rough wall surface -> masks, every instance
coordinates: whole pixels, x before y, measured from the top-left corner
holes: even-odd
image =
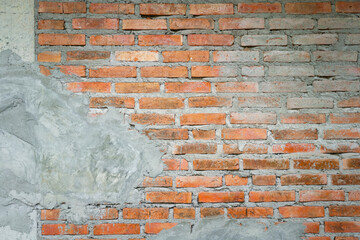
[[[266,224],[266,221],[298,223],[305,226],[304,235],[306,239],[317,240],[357,240],[360,232],[360,173],[360,127],[360,69],[358,56],[360,43],[360,1],[278,1],[265,2],[243,1],[145,1],[93,1],[62,2],[36,1],[36,54],[44,74],[50,74],[49,69],[57,66],[65,73],[84,77],[81,81],[68,83],[68,90],[81,94],[86,92],[90,94],[90,108],[95,112],[104,111],[108,108],[115,108],[126,116],[128,124],[139,127],[152,141],[163,144],[165,169],[161,177],[145,178],[140,189],[144,194],[137,205],[103,205],[109,207],[104,216],[95,221],[89,221],[82,225],[73,225],[61,210],[41,210],[40,239],[143,239],[176,226],[180,223],[196,224],[202,219],[217,216],[233,219],[238,223],[250,218]],[[217,237],[211,234],[208,239]]]

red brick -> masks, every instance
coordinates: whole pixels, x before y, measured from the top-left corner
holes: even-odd
[[[360,13],[360,2],[351,2],[339,1],[337,2],[336,3],[336,12],[345,13]]]
[[[230,116],[230,120],[231,124],[276,124],[276,114],[274,113],[264,113],[260,112],[254,113],[243,112],[241,113],[231,113]]]
[[[164,177],[159,177],[153,178],[149,177],[145,177],[141,186],[144,187],[172,187],[172,178],[170,177],[166,177],[166,176]]]
[[[184,108],[184,99],[178,98],[140,98],[139,101],[140,109],[171,109]]]
[[[72,19],[72,23],[73,29],[78,29],[76,30],[85,29],[98,29],[115,30],[119,29],[119,20],[117,19],[113,19],[107,18],[109,19],[103,18],[74,18],[76,19]]]
[[[222,129],[222,139],[231,140],[254,140],[267,139],[267,130],[265,129],[251,128],[230,128],[228,129]]]
[[[180,125],[208,125],[213,124],[224,125],[225,123],[226,114],[224,113],[196,113],[192,114],[184,114],[180,116]]]
[[[360,169],[360,158],[349,158],[341,160],[343,161],[343,169]]]
[[[338,216],[339,217],[359,217],[360,215],[360,206],[339,206],[335,206],[335,205],[329,207],[329,216],[332,217]]]
[[[222,208],[200,208],[200,217],[203,218],[210,217],[214,217],[224,215],[224,209]]]
[[[167,28],[166,19],[125,19],[123,20],[122,21],[122,29],[125,30],[167,30]]]
[[[341,113],[331,113],[330,116],[330,122],[334,124],[345,124],[360,123],[360,113],[356,112],[352,113],[343,112]]]
[[[319,233],[320,229],[320,223],[318,222],[305,222],[302,224],[306,227],[304,231],[306,233]]]
[[[55,221],[59,220],[60,214],[60,209],[51,209],[47,210],[41,210],[41,220],[51,221]]]
[[[349,201],[360,201],[360,191],[350,191],[349,194]]]
[[[294,169],[313,169],[324,170],[339,169],[339,161],[336,159],[298,159],[294,160]]]
[[[41,65],[39,67],[40,73],[46,76],[47,76],[51,75],[51,71],[49,70],[53,70],[49,68]]]
[[[186,129],[150,129],[148,130],[144,130],[145,134],[151,139],[171,140],[187,140],[188,138],[188,130]]]
[[[189,188],[198,187],[204,187],[213,188],[222,186],[222,177],[214,176],[178,176],[180,177],[176,177],[176,187],[179,188],[186,188],[191,187]]]
[[[253,175],[252,177],[252,181],[253,185],[264,186],[268,186],[275,185],[276,183],[276,176],[274,175]]]
[[[220,83],[215,83],[216,91],[217,92],[258,92],[258,83],[256,82],[218,82]]]
[[[89,233],[87,225],[61,224],[43,224],[41,234],[44,235],[85,235]]]
[[[243,177],[236,175],[225,175],[225,185],[228,186],[240,186],[247,185],[248,181],[248,179],[247,177]]]
[[[342,108],[359,107],[360,107],[360,97],[350,97],[352,98],[345,99],[338,102],[337,106]]]
[[[134,45],[135,41],[135,39],[134,35],[92,35],[94,36],[90,36],[90,43],[91,45],[100,46],[125,46]]]
[[[89,9],[90,13],[99,14],[134,14],[134,4],[128,4],[110,3],[90,3],[90,7]]]
[[[189,34],[188,37],[188,44],[191,46],[229,46],[233,45],[234,41],[234,37],[233,35],[223,34]]]
[[[287,14],[316,14],[327,13],[331,13],[331,3],[329,2],[303,2],[301,3],[285,3],[285,10]]]
[[[90,217],[91,220],[109,220],[118,219],[119,217],[118,210],[115,208],[103,208],[105,209],[100,209],[100,212],[96,213],[95,215]]]
[[[279,140],[314,140],[318,139],[318,133],[317,129],[306,129],[302,130],[294,129],[286,129],[282,130],[273,130],[271,131],[274,139]]]
[[[169,82],[165,83],[165,92],[168,93],[207,93],[211,92],[211,83],[207,82]]]
[[[335,185],[360,185],[360,174],[339,174],[335,175],[332,175],[332,184]]]
[[[327,184],[327,178],[326,174],[294,174],[292,175],[285,175],[281,176],[280,181],[281,179],[281,185],[285,185],[283,186],[290,185],[323,185]]]
[[[183,39],[181,35],[139,35],[138,38],[138,45],[141,46],[179,46],[183,44]]]
[[[38,53],[37,57],[37,61],[40,62],[60,62],[61,60],[61,52],[57,51],[46,51],[44,52]]]
[[[266,218],[272,216],[273,216],[273,209],[268,207],[251,207],[253,208],[248,208],[246,209],[247,213],[247,217],[250,218]]]
[[[199,171],[218,170],[239,170],[239,160],[237,159],[195,159],[193,162],[194,171],[195,170]]]
[[[272,150],[273,153],[290,153],[307,152],[313,152],[316,150],[316,146],[314,144],[306,143],[288,143],[284,144],[277,144],[273,145]]]
[[[78,66],[62,65],[58,65],[55,67],[58,67],[62,73],[69,75],[76,75],[81,77],[85,77],[86,73],[85,66]]]
[[[295,201],[295,191],[266,191],[262,192],[258,191],[251,191],[249,194],[249,201],[252,202],[286,202]]]
[[[208,62],[209,60],[209,51],[163,51],[163,62]]]
[[[193,208],[174,208],[174,219],[195,219],[195,209]]]
[[[48,45],[53,46],[57,45],[70,46],[84,46],[85,44],[85,35],[83,34],[58,34],[42,33],[38,35],[38,43],[41,45]]]
[[[197,140],[212,140],[216,138],[216,134],[215,130],[192,130],[193,138]]]
[[[330,239],[332,238],[328,237],[324,236],[326,237],[309,237],[305,239],[307,240],[332,240]]]
[[[183,66],[174,67],[164,66],[151,66],[147,67],[142,67],[141,70],[141,76],[145,78],[186,78],[188,75],[187,71],[187,67]]]
[[[160,90],[160,84],[155,82],[130,82],[126,83],[116,83],[115,86],[115,91],[118,93],[152,93],[159,92]]]
[[[67,54],[67,61],[80,60],[96,60],[109,59],[110,57],[110,52],[108,51],[68,51]]]
[[[146,195],[146,201],[154,203],[191,203],[192,201],[192,193],[188,192],[147,192]]]
[[[224,66],[192,66],[191,69],[191,75],[193,78],[200,77],[235,77],[239,74],[237,74],[237,70],[235,68]]]
[[[289,160],[283,159],[243,159],[243,169],[245,170],[249,170],[268,169],[289,169]]]
[[[89,69],[89,77],[92,78],[129,78],[136,77],[136,67],[126,66],[109,66],[107,67],[100,67]]]
[[[76,13],[86,13],[86,3],[84,2],[64,2],[63,5],[63,10],[65,14]]]
[[[210,107],[231,107],[232,105],[232,99],[227,97],[190,97],[188,100],[189,107],[191,108]]]
[[[115,59],[118,61],[142,62],[143,61],[158,61],[159,59],[159,55],[157,51],[116,51],[115,54]]]
[[[45,20],[39,20],[38,23],[38,29],[46,29],[59,30],[63,30],[64,28],[64,21],[62,20],[55,20],[47,19]]]
[[[342,143],[330,144],[322,145],[320,149],[322,153],[360,153],[360,146],[356,143],[354,143],[350,142],[352,143]]]
[[[360,137],[360,129],[358,128],[353,128],[349,129],[336,129],[324,130],[324,139],[359,139]]]
[[[160,4],[148,3],[150,4],[140,4],[140,14],[143,15],[151,15],[155,16],[166,15],[185,15],[186,11],[186,4],[172,4],[168,3]]]
[[[244,192],[200,192],[198,197],[198,201],[200,202],[213,203],[222,203],[239,202],[243,202],[244,200]]]
[[[234,208],[228,208],[227,210],[229,219],[230,218],[246,218],[246,213],[247,209],[244,207],[232,207]]]
[[[220,19],[219,20],[219,29],[222,30],[242,29],[261,29],[265,28],[265,23],[264,18],[222,18]]]
[[[197,19],[169,19],[169,23],[170,29],[174,30],[193,29],[214,29],[214,20],[212,19],[199,18]]]
[[[95,92],[110,93],[111,89],[111,83],[99,82],[72,82],[67,84],[67,90],[69,90],[73,92]]]
[[[152,113],[154,114],[148,113],[150,114],[132,114],[131,117],[131,121],[138,124],[147,125],[170,125],[174,124],[175,120],[174,115],[172,114],[158,114]]]
[[[241,147],[241,151],[239,148],[238,144],[223,144],[223,152],[226,154],[241,154],[245,153],[250,154],[266,154],[268,151],[268,146],[264,144],[256,144],[248,143]]]
[[[325,212],[324,207],[312,206],[287,206],[283,207],[279,207],[279,213],[285,218],[314,218],[323,217],[325,216]]]
[[[177,155],[192,154],[215,154],[217,151],[217,146],[216,144],[208,143],[185,143],[187,144],[179,145],[175,145],[174,149],[173,150],[173,154]]]
[[[140,225],[138,224],[133,224],[115,223],[108,223],[104,224],[99,224],[94,226],[94,235],[125,235],[140,234]]]
[[[359,238],[357,237],[335,237],[335,240],[359,240]]]
[[[63,13],[67,14],[76,13],[86,13],[86,3],[84,2],[39,2],[39,6],[38,11],[40,13]]]
[[[190,4],[190,14],[193,15],[230,15],[234,14],[234,11],[233,4]]]
[[[273,3],[239,3],[238,6],[238,12],[243,13],[281,13],[281,3],[277,2]]]
[[[321,201],[345,201],[345,192],[341,190],[311,190],[309,191],[300,191],[299,194],[299,201],[302,202]]]
[[[150,219],[167,219],[169,215],[169,209],[167,208],[124,208],[123,211],[123,218],[126,219],[139,219],[143,220]]]
[[[360,222],[358,221],[345,221],[343,222],[325,222],[325,232],[332,232],[336,233],[336,232],[340,233],[353,232],[360,232]]]
[[[176,226],[178,224],[176,223],[146,223],[145,226],[145,233],[150,234],[157,234],[159,233],[163,230],[167,230],[172,228]]]
[[[175,171],[184,170],[188,170],[188,162],[184,159],[163,159],[164,165],[165,163],[164,170],[167,171]]]
[[[325,114],[320,114],[302,113],[289,113],[285,114],[281,114],[280,117],[281,123],[288,124],[319,124],[324,123],[326,122],[326,118]]]
[[[259,108],[276,108],[280,107],[280,98],[278,97],[271,97],[257,96],[255,97],[239,97],[238,100],[238,106],[240,107]],[[257,83],[253,83],[256,84],[254,89],[256,93],[257,89],[258,91]]]
[[[120,97],[92,97],[91,99],[90,97],[90,102],[89,107],[92,108],[102,108],[109,107],[126,108],[133,109],[135,106],[135,102],[134,98]]]

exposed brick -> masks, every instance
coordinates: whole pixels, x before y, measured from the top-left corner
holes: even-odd
[[[86,3],[84,2],[64,2],[63,5],[63,11],[65,14],[76,13],[86,13]]]
[[[229,219],[230,218],[246,218],[246,209],[247,211],[246,207],[232,207],[234,208],[228,208],[227,210]]]
[[[176,187],[179,188],[186,188],[191,187],[189,188],[198,187],[204,187],[213,188],[222,186],[222,177],[220,176],[178,176],[180,177],[176,177]]]
[[[319,169],[324,170],[339,169],[339,161],[336,159],[295,159],[294,162],[294,168],[297,169]]]
[[[343,164],[343,169],[360,169],[360,158],[346,158],[342,160]]]
[[[333,66],[318,66],[316,67],[316,71],[318,76],[360,76],[360,67],[356,66],[335,66],[331,65]]]
[[[274,139],[279,140],[314,140],[318,139],[318,133],[317,129],[306,129],[302,130],[294,129],[286,129],[284,130],[273,130],[271,131],[274,138]]]
[[[190,14],[193,15],[230,15],[234,14],[233,4],[190,4]]]
[[[332,222],[326,221],[325,224],[325,232],[337,232],[341,233],[352,232],[360,232],[360,222],[358,221],[352,221],[336,222]]]
[[[191,69],[191,77],[195,78],[212,77],[235,77],[238,75],[237,72],[236,68],[225,66],[192,66]]]
[[[86,73],[85,66],[80,65],[80,66],[62,65],[58,65],[55,67],[58,67],[62,73],[66,74],[67,75],[76,75],[81,77],[85,77]]]
[[[239,97],[238,100],[238,107],[260,108],[276,108],[280,107],[280,98],[278,97],[269,97],[261,96],[257,96],[255,97]]]
[[[63,30],[64,28],[64,21],[62,20],[58,20],[46,19],[44,20],[39,20],[38,23],[38,29],[42,29],[40,30],[46,29],[59,30]]]
[[[353,45],[360,44],[360,34],[350,34],[346,36],[345,40],[345,44],[349,45]]]
[[[51,209],[47,210],[41,210],[41,220],[46,221],[44,220],[49,221],[55,221],[59,220],[60,214],[60,209]]]
[[[352,97],[345,99],[338,102],[337,106],[342,108],[359,107],[360,107],[360,97]]]
[[[285,175],[281,176],[280,181],[281,179],[281,185],[323,185],[327,184],[327,178],[326,174],[295,174],[291,175]]]
[[[210,203],[222,203],[239,202],[243,202],[244,200],[244,192],[200,192],[198,196],[198,200],[199,202]]]
[[[288,124],[319,124],[324,123],[326,122],[326,118],[325,114],[321,114],[303,113],[288,113],[286,114],[282,114],[280,115],[280,119],[281,123]]]
[[[279,169],[277,170],[284,169],[289,169],[289,160],[283,159],[243,159],[243,169],[246,170],[268,169]]]
[[[191,46],[229,46],[233,45],[234,41],[234,37],[233,35],[223,34],[189,34],[188,37],[188,44]]]
[[[357,61],[358,53],[354,51],[314,51],[313,54],[316,61],[323,61],[327,62],[340,61]]]
[[[176,226],[178,224],[176,223],[146,223],[145,226],[145,233],[150,234],[157,234],[159,233],[163,230],[167,230],[172,228]]]
[[[192,194],[189,192],[150,192],[146,193],[146,201],[156,203],[191,203],[192,201]]]
[[[163,159],[164,165],[165,163],[164,170],[167,171],[173,171],[184,170],[188,170],[188,162],[184,159]]]
[[[109,59],[110,57],[110,52],[108,51],[68,51],[67,54],[67,61],[88,60],[98,60]]]
[[[239,145],[237,144],[223,144],[223,152],[226,154],[250,154],[264,154],[268,153],[268,146],[265,144],[261,144],[245,143],[247,144],[243,145],[239,148]]]
[[[210,57],[209,56],[209,51],[163,51],[163,61],[166,62],[208,62]]]
[[[320,149],[322,153],[360,153],[360,146],[356,143],[338,143],[334,144],[328,144],[322,145]]]
[[[310,56],[309,52],[303,51],[266,51],[268,52],[264,52],[264,61],[267,62],[309,62],[310,60]]]
[[[342,29],[355,28],[359,28],[360,26],[360,19],[354,18],[320,18],[318,21],[318,28],[321,29]]]
[[[343,1],[340,1],[336,2],[336,12],[345,13],[360,13],[360,3],[355,1],[356,2],[352,2],[348,1],[348,2]]]
[[[183,44],[183,39],[181,35],[139,35],[138,38],[138,42],[139,46],[179,46]]]
[[[283,207],[279,207],[279,213],[285,218],[314,218],[323,217],[325,216],[325,212],[324,207],[314,206],[287,206]]]
[[[265,82],[260,85],[260,88],[262,92],[271,92],[269,93],[276,92],[307,92],[307,85],[305,82],[293,81],[277,81],[273,82]],[[289,71],[295,70],[292,68],[288,68],[288,72]],[[269,71],[273,70],[270,67]],[[295,72],[291,73],[294,74],[294,73]]]
[[[276,124],[276,114],[274,113],[266,113],[258,112],[254,113],[244,112],[242,113],[231,113],[230,116],[230,122],[233,124]]]
[[[338,35],[336,34],[309,34],[305,35],[294,35],[292,38],[293,44],[298,45],[328,45],[335,44],[338,40]]]
[[[92,78],[127,78],[136,77],[136,67],[126,66],[110,66],[106,67],[102,67],[94,68],[89,69],[89,77]]]
[[[156,98],[140,98],[139,101],[140,109],[172,109],[183,108],[184,106],[184,99],[178,98],[158,98],[154,97]]]
[[[314,67],[312,66],[302,65],[304,66],[269,66],[269,76],[314,76]],[[298,83],[294,82],[293,84],[303,84],[303,88],[307,86],[306,85],[305,83]]]
[[[291,14],[316,14],[327,13],[331,13],[331,3],[329,2],[304,2],[298,3],[294,2],[296,3],[285,3],[285,9],[286,13]]]
[[[200,216],[201,218],[214,217],[224,215],[224,209],[222,208],[201,208],[200,211]]]
[[[192,130],[192,132],[194,139],[199,140],[212,140],[216,138],[216,137],[215,133],[216,134],[215,130]]]
[[[37,55],[37,61],[40,62],[60,62],[61,60],[61,52],[57,51],[44,51],[46,52],[42,52]]]
[[[349,201],[359,201],[360,199],[360,191],[350,191],[349,194]]]
[[[216,91],[217,92],[258,92],[258,83],[254,82],[218,82],[220,83],[215,83]]]
[[[69,90],[73,92],[95,92],[110,93],[111,89],[111,83],[99,82],[72,82],[67,84],[67,90]]]
[[[115,59],[118,61],[138,62],[149,61],[158,61],[159,59],[159,53],[156,51],[119,51],[115,52]]]
[[[41,234],[44,235],[85,235],[89,233],[88,227],[87,225],[61,224],[44,224],[42,225]]]
[[[265,75],[264,66],[244,66],[241,68],[241,72],[243,76],[258,77],[264,76]]]
[[[85,29],[99,29],[114,30],[119,29],[119,20],[117,19],[113,19],[107,18],[109,19],[103,18],[74,18],[76,19],[72,19],[72,23],[73,29],[78,29],[76,30]]]
[[[193,208],[174,208],[174,219],[195,219],[195,209]]]
[[[186,78],[188,75],[187,68],[183,66],[174,67],[166,66],[151,66],[147,67],[141,67],[141,76],[145,78]]]
[[[150,3],[148,4],[140,4],[140,14],[143,15],[151,15],[155,16],[164,15],[185,15],[186,11],[186,4],[172,4],[168,3],[160,4]]]
[[[164,19],[126,19],[122,20],[122,29],[125,30],[166,30],[167,28],[166,20]]]
[[[290,109],[300,109],[305,108],[303,109],[312,108],[333,108],[333,100],[329,98],[288,98],[287,101],[287,108]]]
[[[165,83],[165,92],[168,93],[207,93],[211,92],[211,84],[207,82],[167,82],[169,83]]]
[[[276,176],[274,175],[253,175],[252,177],[252,181],[253,185],[262,186],[268,186],[275,185],[276,183]]]
[[[303,225],[305,225],[305,229],[304,232],[307,233],[319,233],[320,229],[320,223],[318,222],[304,222]]]
[[[219,29],[221,30],[240,29],[261,29],[265,28],[265,23],[264,18],[222,18],[220,19],[219,20]]]
[[[174,124],[175,120],[175,119],[173,114],[160,114],[152,113],[146,114],[132,114],[131,117],[131,121],[138,124],[147,125],[167,125]]]
[[[286,202],[295,201],[295,191],[266,191],[262,192],[258,191],[251,191],[249,194],[249,201],[252,202]]]
[[[190,97],[188,100],[189,107],[195,108],[196,106],[197,108],[204,107],[231,107],[232,105],[232,99],[228,97]]]
[[[134,14],[134,4],[128,4],[110,3],[90,3],[90,7],[89,9],[90,13],[99,14]]]
[[[41,45],[47,45],[54,46],[58,45],[69,46],[84,46],[85,44],[85,35],[83,34],[58,34],[46,33],[42,33],[38,35],[38,43]]]
[[[135,41],[135,37],[132,35],[92,35],[94,36],[90,36],[90,43],[91,45],[100,46],[125,46],[134,45]]]
[[[39,6],[38,11],[40,13],[63,13],[67,14],[76,13],[86,13],[86,3],[84,2],[39,2]]]
[[[229,140],[254,140],[267,139],[267,130],[265,129],[251,128],[230,128],[226,129],[222,129],[221,135],[222,139]]]
[[[241,45],[244,46],[273,46],[279,45],[279,46],[283,45],[287,45],[287,36],[285,35],[246,35],[241,38]]]
[[[270,29],[278,30],[289,29],[295,30],[308,29],[313,29],[315,25],[315,21],[313,19],[305,18],[271,18],[273,19],[269,19],[269,25]]]
[[[217,124],[221,125],[225,124],[226,113],[197,113],[195,114],[185,114],[181,115],[180,120],[180,125],[204,125]]]
[[[288,143],[284,144],[277,144],[273,145],[272,150],[273,153],[290,153],[307,152],[313,152],[316,150],[316,146],[314,144],[308,143]]]
[[[345,195],[344,191],[340,190],[310,190],[308,191],[300,191],[299,194],[299,201],[302,202],[321,201],[344,201],[345,199]]]
[[[160,90],[160,85],[159,83],[151,82],[130,82],[128,83],[116,83],[115,86],[115,91],[118,93],[150,93],[159,92]]]
[[[177,155],[192,154],[215,154],[217,150],[217,146],[216,144],[208,143],[185,143],[187,144],[180,145],[176,145],[173,151],[173,154]]]
[[[265,218],[273,216],[273,209],[268,207],[251,207],[253,208],[248,208],[246,209],[247,213],[247,217],[250,218]]]
[[[359,91],[360,89],[360,81],[353,81],[333,80],[326,80],[324,81],[314,81],[313,83],[314,91],[319,92],[336,92]]]
[[[257,51],[215,51],[214,50],[213,55],[214,62],[259,62],[259,52]]]
[[[273,3],[239,3],[238,6],[238,12],[243,13],[281,13],[281,3],[277,2]]]
[[[214,29],[214,20],[212,19],[208,19],[201,18],[197,19],[169,19],[169,23],[170,29],[174,30],[193,29]]]
[[[360,206],[335,206],[335,205],[329,207],[329,216],[332,217],[336,216],[341,217],[359,217],[360,215]]]
[[[89,103],[90,108],[100,108],[111,107],[124,108],[128,108],[133,109],[135,106],[135,102],[134,98],[122,97],[94,97],[90,98],[90,105]]]
[[[345,237],[339,236],[341,237],[335,237],[335,240],[359,240],[359,238],[357,237]]]
[[[247,185],[248,181],[248,179],[247,177],[243,177],[236,175],[225,175],[225,185],[228,186],[240,186]]]
[[[141,186],[144,187],[172,187],[172,178],[170,177],[164,176],[166,177],[159,177],[153,178],[149,177],[145,177]]]
[[[123,211],[123,218],[126,219],[139,219],[143,220],[148,219],[167,219],[169,215],[169,209],[167,208],[124,208]]]
[[[239,159],[195,159],[193,162],[193,166],[194,170],[200,171],[217,170],[239,170]]]
[[[335,174],[337,175],[332,175],[331,180],[332,178],[332,184],[335,185],[360,185],[360,174]]]
[[[336,129],[324,130],[324,139],[359,139],[360,137],[360,129],[358,128],[353,128],[349,129]]]

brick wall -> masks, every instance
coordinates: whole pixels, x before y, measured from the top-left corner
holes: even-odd
[[[360,229],[360,192],[359,156],[360,120],[360,70],[358,53],[360,44],[360,2],[327,1],[305,2],[294,1],[264,2],[233,2],[217,4],[195,4],[141,3],[108,3],[95,1],[81,2],[37,2],[36,46],[37,58],[44,74],[50,74],[49,69],[57,66],[65,73],[83,77],[82,81],[69,83],[66,88],[77,93],[90,92],[90,107],[93,111],[115,108],[125,115],[130,125],[143,125],[145,134],[155,141],[163,143],[165,170],[157,179],[145,178],[142,187],[143,197],[138,205],[103,206],[103,216],[84,225],[74,225],[66,221],[60,210],[41,210],[41,235],[81,235],[71,239],[99,237],[106,235],[123,239],[141,239],[182,222],[194,223],[202,218],[220,215],[234,219],[265,218],[277,221],[291,221],[304,223],[307,238],[312,240],[337,239],[358,239]],[[70,239],[69,236],[56,236],[57,239]]]

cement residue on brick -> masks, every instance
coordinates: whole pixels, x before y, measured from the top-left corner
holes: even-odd
[[[83,208],[89,204],[106,203],[112,203],[121,204],[136,196],[136,188],[141,182],[144,175],[156,176],[161,173],[163,168],[160,149],[137,131],[130,131],[128,126],[122,124],[120,115],[111,110],[103,116],[93,117],[88,117],[88,99],[82,95],[75,95],[63,89],[62,80],[73,78],[58,73],[49,78],[40,74],[37,66],[24,63],[20,58],[9,51],[5,51],[0,54],[0,209],[0,228],[8,226],[13,230],[21,232],[30,232],[30,227],[28,213],[38,206],[45,208],[53,208],[65,203],[73,210],[68,218],[72,222],[80,222],[88,220]],[[22,207],[28,210],[21,211]]]

